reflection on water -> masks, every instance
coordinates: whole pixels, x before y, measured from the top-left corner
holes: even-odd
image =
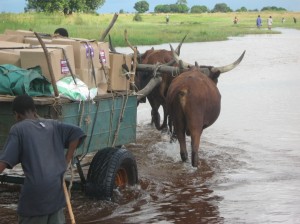
[[[220,77],[218,86],[222,95],[222,104],[221,115],[215,124],[204,131],[199,152],[201,163],[199,169],[192,168],[190,158],[186,164],[181,162],[178,143],[170,143],[149,124],[150,109],[148,104],[141,104],[138,109],[138,138],[136,143],[126,146],[136,156],[139,173],[139,185],[122,192],[115,191],[115,202],[105,202],[88,199],[80,192],[72,192],[72,203],[77,223],[271,223],[300,223],[300,154],[299,149],[300,137],[300,77],[299,72],[300,56],[300,31],[285,30],[283,35],[251,35],[244,37],[232,38],[228,41],[202,43],[184,44],[181,53],[182,58],[192,63],[196,60],[201,64],[220,66],[231,63],[245,50],[247,51],[244,60],[236,69]],[[12,223],[17,219],[14,215],[17,200],[17,191],[9,192],[0,190],[0,208],[1,222]],[[167,44],[156,48],[168,48]],[[150,46],[140,48],[141,52]]]

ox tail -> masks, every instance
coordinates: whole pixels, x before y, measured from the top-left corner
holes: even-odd
[[[185,130],[187,135],[190,136],[190,132],[186,124],[186,120],[185,120],[186,118],[185,111],[187,100],[188,89],[181,89],[178,93],[178,98],[180,106],[181,112],[183,117],[181,118],[185,119],[182,121],[185,123],[184,127],[185,125]]]
[[[186,96],[188,92],[188,91],[187,89],[183,89],[179,91],[178,94],[178,99],[182,109],[184,112],[184,108],[186,107]]]

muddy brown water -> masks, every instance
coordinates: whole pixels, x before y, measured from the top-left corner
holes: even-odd
[[[222,95],[222,107],[220,116],[216,123],[204,131],[199,152],[201,163],[198,169],[192,167],[189,161],[183,164],[180,159],[178,143],[169,143],[168,138],[149,125],[150,117],[150,108],[148,104],[142,104],[138,109],[138,129],[137,142],[126,146],[136,156],[139,173],[139,185],[116,193],[116,202],[99,201],[88,199],[79,191],[72,192],[72,204],[77,223],[231,223],[300,223],[300,73],[300,31],[284,29],[280,35],[253,35],[232,38],[228,41],[184,44],[180,56],[190,63],[197,61],[201,64],[218,66],[228,64],[237,59],[243,50],[247,51],[244,60],[234,71],[220,75],[218,86]],[[4,184],[0,186],[0,202],[0,223],[15,223],[17,219],[15,214],[18,198],[18,187],[6,188]],[[168,44],[154,47],[169,49]],[[118,51],[130,52],[128,48],[119,48]],[[150,46],[143,46],[140,50],[147,50]]]

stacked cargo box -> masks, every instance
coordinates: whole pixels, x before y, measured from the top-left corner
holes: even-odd
[[[99,42],[92,40],[70,38],[54,37],[50,35],[40,35],[47,48],[54,75],[55,81],[57,81],[72,74],[83,81],[89,88],[98,88],[98,94],[108,93],[106,91],[123,91],[129,89],[129,82],[126,76],[126,72],[121,66],[125,64],[130,70],[131,64],[131,57],[127,55],[123,54],[110,53],[108,42]],[[4,34],[0,34],[0,64],[13,64],[19,67],[26,68],[41,66],[43,74],[47,79],[51,80],[50,74],[45,54],[38,40],[32,31],[20,30],[6,30]]]

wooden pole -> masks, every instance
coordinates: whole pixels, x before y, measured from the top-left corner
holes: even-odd
[[[63,182],[63,188],[66,200],[68,211],[70,217],[71,223],[72,224],[76,224],[75,219],[73,212],[71,203],[68,190],[67,189],[66,183],[64,179]]]
[[[34,32],[35,35],[39,41],[43,49],[46,59],[49,71],[51,77],[51,81],[53,88],[55,96],[57,97],[59,96],[59,92],[57,87],[55,78],[54,74],[53,69],[47,48],[44,43],[42,39],[37,32]]]
[[[115,13],[111,22],[104,32],[103,33],[99,40],[101,42],[103,42],[105,38],[111,29],[114,25],[119,15],[118,13]]]
[[[133,50],[134,54],[133,55],[133,65],[131,69],[130,82],[130,89],[134,91],[135,91],[135,79],[137,63],[138,63],[137,60],[138,52],[137,47],[132,45],[129,41],[128,38],[128,34],[126,28],[124,32],[125,41],[129,47]]]

